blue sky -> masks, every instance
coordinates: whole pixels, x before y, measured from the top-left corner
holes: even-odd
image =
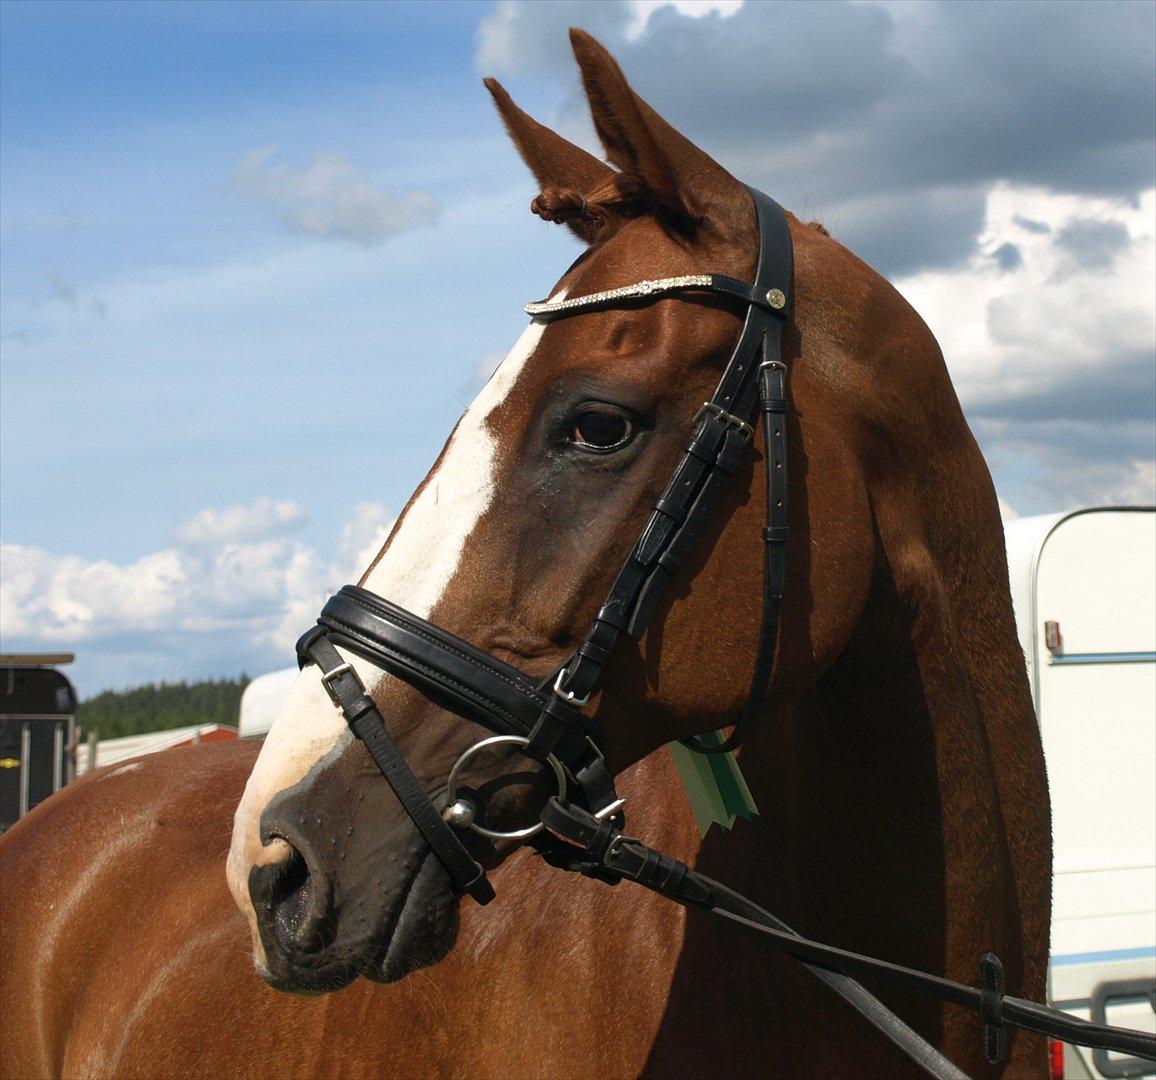
[[[471,62],[476,8],[457,5],[11,5],[4,7],[4,539],[119,561],[160,546],[175,523],[203,507],[309,493],[312,539],[332,543],[347,515],[350,495],[329,482],[333,460],[315,445],[339,427],[380,469],[381,487],[353,495],[398,503],[415,484],[467,396],[479,350],[500,350],[518,326],[517,298],[541,286],[542,276],[517,272],[533,250],[541,267],[555,237],[521,219],[528,184],[504,140]],[[430,193],[444,209],[439,226],[374,246],[301,238],[269,208],[231,189],[237,162],[258,147],[281,147],[277,158],[304,170],[316,153],[341,153],[356,171],[384,189]],[[452,319],[429,294],[442,269],[458,282]],[[455,242],[454,217],[461,214],[491,222]],[[514,246],[502,242],[502,213],[523,226]]]
[[[1008,507],[1029,514],[1093,501],[1154,499],[1153,224],[1153,6],[1142,2],[1092,5],[620,3],[88,3],[8,3],[0,7],[0,521],[4,648],[76,648],[80,689],[279,667],[325,591],[351,578],[426,470],[487,369],[521,331],[520,304],[542,293],[576,252],[565,234],[526,213],[535,188],[503,135],[479,76],[496,74],[537,117],[592,146],[564,31],[573,23],[602,36],[649,100],[731,169],[831,230],[895,281],[935,329]]]

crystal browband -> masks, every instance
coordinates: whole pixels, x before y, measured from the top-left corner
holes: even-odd
[[[530,317],[545,317],[575,313],[626,300],[656,298],[681,292],[699,290],[724,293],[777,312],[786,305],[786,293],[777,287],[766,290],[756,289],[744,282],[720,274],[696,274],[641,281],[637,283],[608,290],[556,301],[545,300],[526,304],[523,310]]]

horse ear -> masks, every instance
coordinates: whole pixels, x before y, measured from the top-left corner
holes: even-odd
[[[614,176],[614,171],[599,159],[536,121],[515,104],[505,89],[494,78],[484,78],[484,84],[493,97],[507,131],[520,155],[542,188],[572,188],[584,193],[604,187]],[[565,223],[580,239],[590,242],[599,230],[590,222],[576,217]]]
[[[596,130],[604,146],[610,163],[639,180],[648,191],[661,214],[680,230],[692,230],[707,220],[715,224],[739,227],[750,222],[750,198],[744,186],[706,154],[673,128],[633,91],[616,61],[602,45],[582,29],[571,28],[570,39],[581,73]]]

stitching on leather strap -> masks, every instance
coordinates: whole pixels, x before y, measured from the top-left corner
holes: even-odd
[[[430,633],[420,626],[405,619],[395,619],[389,611],[382,607],[371,608],[369,602],[363,602],[360,598],[354,600],[346,594],[345,600],[371,610],[386,622],[403,623],[405,631],[413,634],[438,648],[459,658],[481,671],[488,672],[538,705],[541,700],[535,689],[527,683],[520,682],[498,669],[446,642],[439,637]],[[387,648],[363,631],[358,631],[364,639],[379,648]],[[322,618],[317,621],[328,624],[337,622],[330,616],[326,617],[323,612]],[[341,623],[332,627],[339,632],[345,632],[348,624]]]
[[[364,644],[372,645],[374,650],[396,662],[404,660],[399,666],[413,668],[429,676],[433,682],[447,684],[462,693],[462,696],[474,703],[485,707],[481,711],[490,711],[502,717],[519,730],[528,731],[529,729],[525,722],[507,709],[465,684],[441,671],[396,650],[373,641],[360,632],[355,632],[352,628],[342,625],[330,627],[334,634]],[[330,626],[331,620],[326,619],[325,625]]]

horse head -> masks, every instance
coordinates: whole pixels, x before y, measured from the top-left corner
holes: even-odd
[[[709,397],[740,335],[745,309],[714,294],[624,303],[571,318],[533,320],[464,415],[359,584],[501,660],[545,680],[575,648],[670,476],[701,403]],[[933,337],[893,288],[819,229],[788,218],[795,258],[794,292],[781,348],[791,367],[789,566],[772,700],[787,703],[809,690],[839,658],[868,662],[881,651],[891,624],[861,625],[871,596],[881,590],[880,549],[887,547],[886,588],[908,599],[900,612],[944,602],[943,561],[926,534],[927,516],[971,504],[988,532],[998,520],[989,481],[964,422]],[[387,982],[443,957],[455,941],[459,898],[447,874],[332,701],[317,666],[306,666],[275,721],[237,809],[227,875],[235,898],[250,924],[258,970],[277,987],[309,991],[337,989],[359,975]],[[653,111],[630,87],[613,58],[589,36],[575,30],[572,41],[607,165],[526,116],[495,81],[486,80],[510,136],[542,188],[531,209],[575,233],[586,249],[549,292],[554,301],[707,271],[748,282],[754,276],[759,234],[751,192]],[[764,504],[756,466],[766,450],[758,438],[642,637],[618,641],[593,711],[607,733],[607,767],[617,773],[667,742],[734,724],[745,703],[761,626]],[[351,650],[342,650],[426,793],[441,807],[451,767],[486,732]],[[512,831],[534,821],[556,782],[548,769],[501,744],[474,756],[458,779],[494,829]],[[469,833],[464,843],[482,867],[497,868],[519,844]],[[910,504],[911,470],[944,461],[943,446],[956,450],[952,472],[922,478],[930,489],[921,505]]]

